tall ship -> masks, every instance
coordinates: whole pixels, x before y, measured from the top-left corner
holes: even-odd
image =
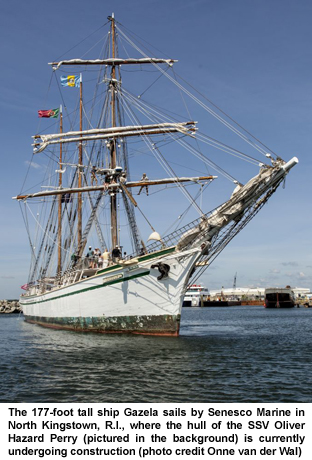
[[[52,73],[45,107],[38,111],[40,125],[33,139],[33,154],[21,192],[13,198],[19,202],[29,241],[31,257],[29,276],[20,299],[25,321],[52,328],[86,332],[147,334],[151,335],[178,336],[182,303],[188,287],[195,283],[215,258],[263,207],[298,161],[296,157],[285,161],[238,124],[198,91],[177,73],[179,66],[174,58],[162,57],[147,43],[117,21],[113,15],[108,17],[105,25],[79,43],[83,50],[50,62]],[[189,114],[201,112],[204,120],[202,126]],[[217,140],[213,133],[215,127],[217,136],[226,130],[226,141]],[[231,135],[237,141],[234,146],[227,145]],[[89,44],[96,32],[101,36]]]

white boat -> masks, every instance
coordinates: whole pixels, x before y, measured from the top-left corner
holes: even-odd
[[[184,297],[183,304],[184,307],[197,307],[201,306],[201,303],[208,300],[209,296],[209,289],[200,284],[193,284],[195,285],[190,285],[187,290]]]
[[[14,198],[19,201],[30,242],[31,264],[28,281],[23,287],[25,292],[20,299],[26,321],[48,327],[88,332],[148,334],[179,336],[180,314],[185,293],[234,236],[254,217],[283,181],[291,168],[297,164],[297,157],[286,162],[236,124],[196,95],[193,81],[191,90],[182,85],[181,80],[173,70],[176,60],[147,56],[112,15],[108,19],[109,25],[100,57],[69,59],[50,63],[57,84],[51,98],[60,101],[66,97],[70,99],[66,107],[74,106],[73,98],[77,98],[78,115],[67,109],[46,109],[38,112],[40,117],[53,119],[54,125],[49,124],[47,129],[55,132],[34,135],[34,153],[37,163],[47,160],[46,173],[39,187],[31,190],[25,184],[24,191]],[[165,84],[169,84],[193,104],[197,104],[246,144],[247,153],[218,141],[205,133],[195,121],[185,118],[178,122],[171,110],[173,93],[158,92],[158,96],[148,103],[148,91],[159,90],[157,71]],[[211,160],[206,153],[207,145],[253,167],[255,172],[245,184]],[[232,188],[226,200],[218,191],[219,204],[211,206],[216,176],[206,170],[207,165],[227,180]],[[150,76],[145,71],[142,93],[137,93],[139,79],[134,71],[151,69]],[[107,248],[114,258],[85,253],[90,245],[101,254]],[[175,228],[170,232],[160,231],[167,223],[169,209]],[[146,178],[159,173],[163,169],[166,178]],[[135,93],[127,89],[126,80],[135,85]],[[190,224],[181,223],[188,211],[191,218]],[[162,111],[157,104],[167,102],[170,108]],[[158,202],[150,195],[153,190],[160,193]],[[148,163],[145,158],[155,163],[143,174]],[[31,179],[37,184],[40,178],[38,172]],[[127,256],[115,253],[127,248]],[[183,167],[192,174],[179,174]],[[210,199],[206,199],[204,193],[208,186]],[[118,50],[125,53],[119,58]],[[170,202],[169,192],[174,192]],[[165,223],[161,222],[163,210]],[[129,238],[124,230],[129,228]]]

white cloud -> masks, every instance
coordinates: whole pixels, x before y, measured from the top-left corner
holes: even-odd
[[[41,166],[38,164],[34,162],[26,161],[24,163],[28,166],[29,166],[36,169],[41,169]]]

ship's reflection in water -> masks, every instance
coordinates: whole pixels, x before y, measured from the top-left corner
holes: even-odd
[[[0,357],[1,379],[0,402],[84,402],[88,403],[123,402],[310,402],[311,393],[312,363],[311,349],[312,335],[311,323],[312,309],[267,310],[262,307],[184,308],[182,313],[181,334],[179,338],[167,338],[146,336],[87,334],[51,330],[25,323],[21,317],[6,314],[0,317],[1,344]]]

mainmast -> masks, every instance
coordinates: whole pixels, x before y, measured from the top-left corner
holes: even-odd
[[[113,249],[117,244],[118,242],[117,231],[117,193],[112,193],[110,197],[111,221],[111,233],[112,245]],[[116,127],[116,100],[115,96],[116,86],[116,67],[113,63],[111,71],[111,80],[110,84],[111,96],[111,103],[112,125],[113,128]],[[108,18],[111,22],[112,51],[112,58],[115,59],[116,50],[115,37],[115,24],[114,13],[112,13],[112,16]],[[113,138],[111,142],[110,157],[110,168],[115,170],[116,166],[116,142]]]
[[[59,195],[58,198],[58,256],[57,273],[60,274],[62,269],[62,214],[62,195]],[[63,188],[62,187],[62,160],[63,162],[62,155],[62,143],[60,143],[59,166],[60,169],[59,174],[59,189]],[[60,112],[60,134],[62,134],[63,130],[62,105],[61,107]]]

